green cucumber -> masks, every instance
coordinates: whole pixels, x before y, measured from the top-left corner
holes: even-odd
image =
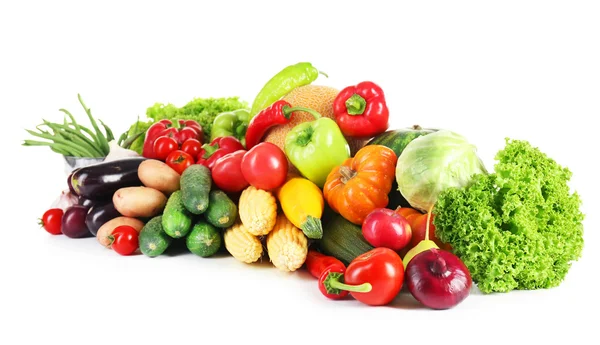
[[[182,195],[182,200],[183,204],[188,211],[196,215],[204,213],[208,207],[209,203],[209,193],[211,189],[212,181],[210,171],[206,166],[198,164],[194,164],[185,169],[185,170],[181,176],[180,183]]]
[[[361,227],[350,222],[338,214],[332,214],[330,219],[324,225],[323,237],[320,241],[320,248],[325,254],[336,257],[347,265],[358,256],[375,248],[363,238]]]
[[[162,222],[163,229],[170,237],[179,238],[186,236],[192,228],[192,215],[184,206],[182,202],[182,195],[181,191],[176,191],[169,197],[163,213]]]
[[[139,246],[142,253],[147,256],[154,257],[161,255],[170,245],[173,239],[165,233],[162,224],[162,216],[156,216],[148,221],[139,233]]]
[[[195,224],[192,230],[186,239],[187,248],[193,253],[202,257],[209,257],[215,254],[220,248],[222,243],[221,232],[214,226],[202,220]]]
[[[237,212],[238,212],[236,204],[228,197],[226,193],[220,190],[212,190],[209,195],[209,205],[204,215],[206,220],[215,227],[224,228],[230,227],[234,224],[237,217]]]

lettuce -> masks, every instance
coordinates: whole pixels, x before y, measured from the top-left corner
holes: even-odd
[[[436,236],[442,241],[450,244],[454,253],[463,260],[481,291],[485,293],[509,291],[515,289],[534,289],[556,287],[563,281],[573,262],[580,258],[583,247],[583,215],[580,211],[581,200],[577,192],[571,193],[568,184],[572,174],[568,169],[563,167],[527,142],[507,139],[505,148],[496,155],[495,173],[476,175],[468,186],[463,188],[450,188],[441,193],[434,208]]]

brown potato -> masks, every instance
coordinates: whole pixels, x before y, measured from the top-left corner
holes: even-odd
[[[167,201],[167,197],[159,191],[155,189],[147,187],[125,187],[116,191],[113,196],[113,203],[117,211],[124,216],[137,218],[138,217],[154,217],[163,211]]]
[[[141,182],[147,187],[155,189],[169,195],[180,189],[180,175],[165,163],[161,161],[152,159],[148,159],[141,163],[138,168],[138,176]]]
[[[98,240],[103,246],[108,247],[111,243],[109,237],[112,233],[114,229],[120,226],[125,225],[133,227],[139,233],[145,224],[139,220],[134,218],[126,217],[121,216],[113,219],[103,224],[98,231],[96,236]]]

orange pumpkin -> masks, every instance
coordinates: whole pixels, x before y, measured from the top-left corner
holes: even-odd
[[[325,198],[332,210],[340,214],[349,221],[355,224],[361,225],[367,215],[375,209],[386,207],[388,203],[388,196],[395,178],[395,169],[397,157],[393,150],[381,145],[372,145],[361,148],[353,158],[349,158],[340,166],[333,169],[328,176],[323,189]]]

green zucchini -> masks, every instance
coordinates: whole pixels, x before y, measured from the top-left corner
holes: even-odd
[[[237,216],[237,212],[238,212],[236,204],[227,196],[227,194],[220,190],[212,190],[209,195],[209,205],[204,215],[206,220],[215,227],[222,228],[226,228],[231,226],[235,223]]]
[[[208,207],[209,203],[209,193],[211,189],[212,181],[210,171],[206,166],[198,164],[194,164],[185,169],[185,170],[181,176],[180,183],[182,195],[182,202],[186,209],[193,214],[198,215],[204,213]]]
[[[192,214],[183,206],[181,191],[174,191],[169,198],[163,213],[162,222],[163,229],[170,237],[179,238],[186,236],[192,228]]]
[[[214,226],[200,219],[194,226],[192,230],[186,239],[187,248],[193,253],[202,257],[209,257],[215,254],[220,248],[222,243],[221,232]]]
[[[155,257],[162,254],[170,245],[173,239],[165,233],[162,224],[162,216],[156,216],[148,221],[139,233],[139,248],[144,255],[151,257]]]
[[[323,236],[320,242],[320,248],[325,254],[336,257],[347,265],[358,256],[375,248],[363,238],[361,227],[350,222],[338,214],[333,214],[324,226]]]

